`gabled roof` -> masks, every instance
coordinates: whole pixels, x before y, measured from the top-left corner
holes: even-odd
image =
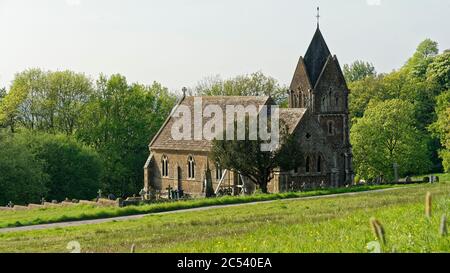
[[[171,129],[175,121],[175,120],[171,115],[150,144],[150,149],[178,150],[201,151],[210,151],[212,142],[204,139],[200,140],[194,140],[193,135],[191,136],[192,140],[175,140],[172,138]],[[202,96],[202,104],[203,108],[209,105],[219,105],[223,111],[226,111],[226,105],[241,105],[245,107],[250,105],[254,105],[258,108],[259,106],[272,104],[271,98],[267,96]],[[194,101],[195,97],[191,96],[181,100],[178,106],[184,105],[191,109],[191,124],[192,132],[194,129],[194,117],[193,117]],[[210,119],[203,117],[203,125]],[[225,112],[224,114],[224,120],[226,117]]]
[[[192,140],[174,140],[170,132],[175,120],[171,115],[150,144],[150,149],[173,150],[198,151],[209,152],[212,146],[212,142],[204,139],[200,140],[194,140],[192,135]],[[226,105],[241,105],[245,107],[249,105],[254,105],[258,108],[260,106],[273,104],[270,97],[264,96],[203,96],[202,99],[203,108],[209,105],[219,105],[225,112],[226,108]],[[280,108],[279,113],[280,123],[287,125],[290,133],[292,133],[297,127],[307,110],[306,108]],[[186,97],[180,101],[179,105],[185,105],[192,109],[194,108],[194,97]],[[193,117],[191,117],[191,128],[194,129]],[[208,118],[203,118],[203,125],[210,119]],[[224,119],[226,118],[224,113]]]
[[[303,57],[300,57],[290,86],[290,90],[295,90],[299,87],[302,87],[307,90],[313,88],[309,79],[309,77],[305,63]]]
[[[305,64],[309,77],[312,86],[315,86],[321,72],[328,58],[331,54],[319,28],[317,28],[312,40],[305,55],[304,60]]]
[[[348,90],[345,79],[336,56],[332,56],[330,55],[327,60],[321,72],[317,81],[316,86],[314,86],[314,90],[315,89],[319,88],[324,85],[327,86],[331,83],[332,83],[336,86],[341,86]]]

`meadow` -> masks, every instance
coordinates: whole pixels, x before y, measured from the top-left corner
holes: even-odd
[[[371,192],[314,199],[279,200],[271,203],[248,204],[243,206],[159,215],[150,215],[137,220],[24,232],[0,233],[0,252],[68,252],[67,245],[70,241],[80,242],[81,252],[129,252],[134,243],[137,252],[370,252],[367,245],[376,240],[369,223],[371,217],[376,217],[383,226],[385,231],[386,244],[382,247],[382,252],[450,252],[450,236],[443,236],[438,233],[442,214],[450,215],[450,182],[442,182],[433,184],[421,184],[383,192]],[[425,196],[428,191],[432,196],[432,214],[430,218],[425,216]]]
[[[48,207],[28,210],[8,211],[0,211],[0,228],[25,226],[52,223],[83,220],[117,217],[122,216],[143,214],[176,210],[228,204],[247,203],[251,202],[314,196],[350,192],[368,191],[400,186],[401,185],[373,185],[369,186],[356,186],[348,188],[342,188],[315,190],[302,192],[293,192],[274,194],[257,194],[246,196],[241,196],[233,197],[229,196],[205,199],[205,198],[178,201],[174,202],[157,203],[137,206],[130,206],[121,208],[113,207],[100,207],[89,205],[79,205],[64,207]]]

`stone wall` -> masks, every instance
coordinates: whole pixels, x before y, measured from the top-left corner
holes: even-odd
[[[174,151],[168,150],[154,150],[152,153],[153,158],[146,171],[147,173],[148,187],[152,190],[160,191],[164,194],[169,186],[175,190],[182,189],[184,193],[195,197],[204,195],[205,187],[204,189],[205,172],[207,164],[208,153],[204,152]],[[236,177],[233,173],[227,172],[224,178],[222,186],[234,187]],[[217,188],[220,179],[217,179],[216,174],[216,167],[210,158],[209,162],[214,190]],[[194,178],[188,178],[188,157],[192,156],[194,160]],[[168,176],[164,177],[162,174],[162,160],[163,156],[166,156],[168,160]]]

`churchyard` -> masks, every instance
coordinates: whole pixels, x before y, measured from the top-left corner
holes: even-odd
[[[81,226],[32,231],[0,233],[0,252],[69,252],[67,247],[74,243],[79,243],[81,252],[130,252],[132,247],[135,252],[370,252],[377,251],[379,245],[382,252],[450,252],[450,237],[443,234],[443,215],[450,216],[450,183],[447,178],[441,177],[441,182],[437,183],[413,185],[398,189],[381,192],[369,192],[356,195],[347,195],[305,200],[279,200],[275,202],[191,212],[147,216],[142,219]],[[15,212],[18,216],[17,221],[26,223],[32,219],[50,222],[60,217],[62,212],[67,218],[103,214],[109,217],[114,213],[132,208],[104,208],[84,206],[42,209]],[[8,212],[0,211],[0,226],[10,226],[14,218]],[[370,223],[372,217],[376,218],[384,231],[381,238],[373,233]],[[216,200],[226,203],[226,198],[199,200],[195,202],[205,202]],[[150,210],[148,206],[132,207],[136,210]],[[164,204],[164,206],[185,204],[182,201]],[[426,206],[427,192],[432,197]]]

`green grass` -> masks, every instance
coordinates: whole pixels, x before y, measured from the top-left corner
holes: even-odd
[[[67,252],[66,244],[74,239],[80,243],[83,252],[129,252],[131,245],[135,243],[137,252],[368,252],[367,244],[375,239],[370,229],[369,220],[374,215],[382,224],[386,232],[387,245],[382,249],[386,252],[450,252],[450,236],[443,237],[439,235],[439,223],[442,214],[450,215],[450,183],[443,182],[436,184],[424,184],[383,192],[371,192],[353,195],[301,200],[280,200],[275,202],[190,212],[160,215],[150,215],[138,220],[34,231],[7,233],[0,233],[0,252]],[[427,190],[433,195],[433,215],[429,220],[424,213],[424,201]]]
[[[0,228],[24,226],[51,223],[92,219],[107,218],[130,215],[145,214],[150,213],[202,207],[216,205],[244,203],[272,200],[293,198],[311,196],[331,194],[372,190],[387,188],[393,186],[389,185],[377,185],[373,186],[361,186],[346,188],[330,189],[302,192],[298,192],[274,194],[261,194],[246,196],[232,197],[228,196],[224,197],[205,199],[206,198],[183,201],[162,203],[151,204],[139,206],[131,206],[122,208],[112,207],[97,207],[89,205],[80,205],[68,207],[52,207],[28,210],[12,211],[0,211]]]
[[[412,179],[415,180],[421,180],[425,177],[429,177],[431,175],[438,176],[441,182],[442,181],[450,181],[450,173],[436,173],[434,174],[423,175],[417,176],[413,176]]]

